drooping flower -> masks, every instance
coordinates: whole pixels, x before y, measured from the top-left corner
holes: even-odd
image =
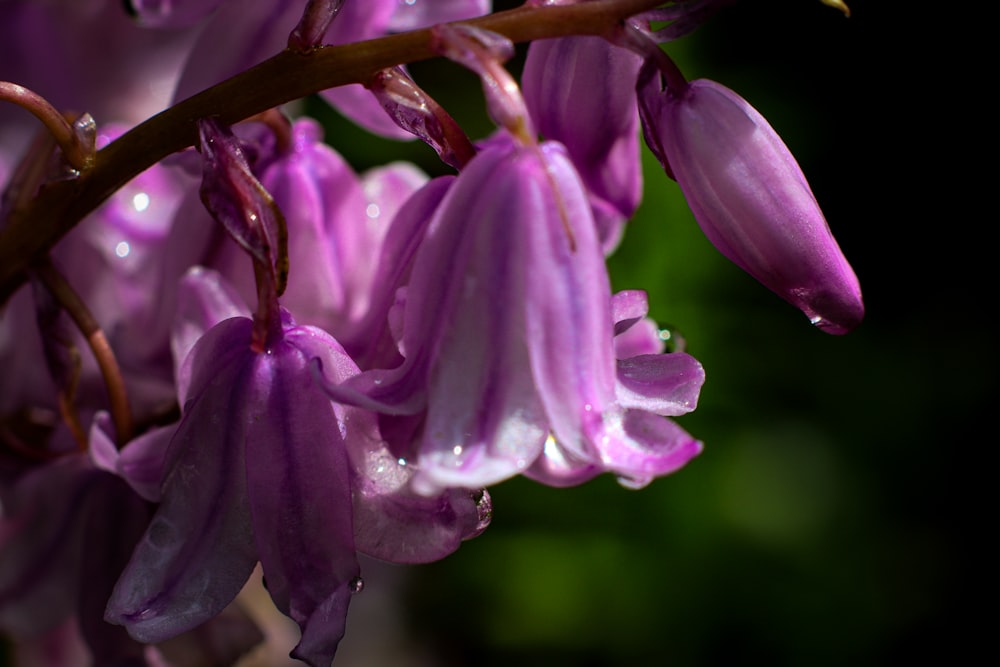
[[[232,293],[212,271],[194,270],[182,283],[183,317],[178,328],[175,349],[184,356],[177,378],[184,415],[170,444],[159,508],[116,587],[107,608],[106,620],[126,626],[133,638],[153,643],[175,636],[217,615],[238,593],[259,559],[275,606],[298,622],[304,634],[293,655],[313,665],[329,665],[342,634],[350,597],[362,587],[356,551],[397,562],[424,562],[445,556],[488,524],[489,498],[462,491],[447,491],[432,499],[414,496],[407,486],[413,471],[388,453],[379,435],[374,415],[335,404],[313,382],[308,365],[316,358],[341,382],[359,371],[334,338],[317,328],[296,326],[285,310],[279,336],[264,351],[252,349],[254,323],[246,317],[226,317],[233,312]],[[207,331],[188,352],[189,341],[199,329]]]
[[[661,92],[656,76],[641,91],[644,129],[649,145],[676,179],[705,235],[724,255],[784,299],[801,309],[818,327],[831,334],[846,334],[860,323],[865,313],[858,281],[834,237],[795,158],[765,119],[736,93],[713,81],[698,80]]]
[[[356,437],[338,418],[331,402],[312,387],[306,365],[310,357],[320,355],[332,365],[341,364],[335,342],[313,331],[286,327],[284,339],[264,354],[251,350],[252,320],[237,317],[218,324],[195,346],[188,358],[193,370],[185,413],[171,444],[161,504],[117,585],[108,606],[106,620],[124,625],[140,641],[155,642],[177,635],[219,614],[235,597],[260,559],[276,606],[299,623],[304,633],[296,654],[314,665],[329,664],[340,638],[354,582],[359,575],[352,532],[350,486],[344,437]]]
[[[609,282],[589,203],[563,147],[555,143],[525,146],[508,139],[491,141],[464,169],[443,199],[417,253],[406,293],[402,330],[403,363],[395,369],[368,371],[338,387],[323,367],[326,390],[334,397],[394,415],[415,415],[422,424],[412,442],[394,443],[394,452],[416,463],[415,489],[428,494],[450,486],[483,487],[529,470],[541,481],[564,486],[607,470],[638,485],[676,469],[699,451],[701,445],[660,414],[678,414],[694,407],[700,385],[700,366],[684,354],[699,380],[688,383],[683,401],[670,399],[674,369],[639,356],[626,374],[629,389],[619,398]]]

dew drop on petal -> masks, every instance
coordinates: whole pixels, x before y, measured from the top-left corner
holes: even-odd
[[[132,196],[132,205],[135,210],[139,212],[145,211],[150,206],[150,198],[148,194],[144,192],[139,192]]]
[[[115,247],[115,252],[116,256],[120,258],[124,258],[128,256],[130,252],[130,244],[124,241],[120,241]]]
[[[478,521],[473,536],[477,535],[483,531],[489,524],[492,518],[493,509],[491,495],[484,489],[472,492],[472,498],[476,505]]]
[[[380,213],[380,207],[376,204],[372,203],[367,205],[366,210],[366,214],[368,217],[373,219],[379,217]]]
[[[665,352],[683,352],[686,344],[684,337],[680,335],[676,329],[668,328],[663,328],[658,331],[658,337],[665,345]]]

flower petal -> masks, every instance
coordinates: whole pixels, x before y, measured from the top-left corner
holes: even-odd
[[[247,419],[243,406],[249,375],[248,357],[252,323],[249,319],[239,318],[225,321],[207,333],[190,354],[195,360],[189,401],[168,453],[168,472],[163,485],[161,505],[115,587],[104,616],[108,622],[125,625],[132,637],[151,644],[187,631],[221,612],[236,596],[257,562],[247,499],[244,444],[253,425]]]
[[[339,422],[330,399],[313,384],[308,368],[308,356],[287,340],[275,346],[268,354],[255,356],[246,409],[246,421],[254,425],[246,434],[247,477],[257,548],[269,592],[279,610],[291,616],[302,628],[302,640],[293,655],[313,665],[330,665],[344,631],[348,604],[361,571],[355,553],[352,519],[351,488],[346,449]]]
[[[620,405],[627,408],[634,408],[666,416],[675,416],[689,412],[696,408],[700,391],[705,378],[704,370],[698,361],[686,353],[676,352],[665,354],[643,355],[617,361],[617,398]]]

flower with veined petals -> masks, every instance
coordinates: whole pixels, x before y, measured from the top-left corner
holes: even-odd
[[[702,378],[700,365],[686,354],[676,357],[687,373],[679,391],[675,368],[661,363],[656,355],[636,357],[625,374],[628,388],[622,392],[615,360],[609,282],[589,203],[562,145],[521,146],[508,139],[491,141],[466,167],[444,197],[415,258],[406,292],[402,330],[403,363],[395,369],[368,371],[338,386],[323,365],[319,374],[331,396],[392,415],[414,415],[423,425],[412,443],[394,443],[394,451],[416,462],[415,489],[428,494],[451,486],[482,487],[530,470],[532,478],[556,485],[574,483],[608,470],[636,486],[676,469],[700,451],[700,444],[662,415],[676,415],[694,408]]]
[[[183,357],[177,383],[185,413],[171,442],[159,508],[107,604],[106,620],[124,625],[132,636],[149,643],[175,636],[215,616],[234,599],[259,559],[275,606],[298,622],[304,634],[293,655],[313,665],[329,665],[341,637],[350,598],[361,586],[356,550],[395,562],[423,562],[443,557],[485,528],[489,518],[489,497],[448,490],[433,499],[413,496],[406,487],[412,472],[384,450],[373,414],[335,404],[314,385],[307,363],[316,358],[342,381],[359,371],[335,340],[317,328],[296,326],[284,310],[280,336],[262,352],[251,348],[253,321],[244,317],[223,318],[233,313],[232,292],[213,271],[195,270],[182,283],[182,317],[174,349]],[[187,351],[199,327],[207,332]]]

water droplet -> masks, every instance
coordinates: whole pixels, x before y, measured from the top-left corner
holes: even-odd
[[[477,514],[477,523],[472,533],[464,537],[467,539],[479,535],[487,528],[491,521],[493,510],[491,495],[484,489],[473,491],[471,495],[476,506]]]
[[[115,252],[116,256],[120,258],[124,258],[128,256],[130,252],[130,245],[124,241],[120,241],[115,247]]]
[[[132,205],[135,210],[139,212],[145,211],[150,206],[150,198],[148,194],[144,192],[139,192],[132,196]]]
[[[378,205],[372,203],[367,205],[366,210],[366,214],[368,217],[373,219],[379,217],[380,213],[380,209]]]
[[[685,348],[686,342],[683,336],[674,328],[663,328],[658,331],[658,338],[665,343],[665,352],[682,352]]]
[[[584,409],[588,412],[592,411],[592,405],[588,403],[589,404],[585,404]]]
[[[455,445],[452,450],[452,451],[455,456],[459,456],[461,455],[463,451],[463,447],[460,445]]]
[[[383,381],[381,380],[383,379],[374,379],[373,382],[376,385],[381,385]]]
[[[364,585],[364,581],[362,577],[358,576],[352,578],[348,585],[349,589],[353,595],[362,592]]]
[[[405,467],[408,463],[406,459],[402,457],[401,457],[397,459],[398,466],[399,465]]]
[[[842,335],[848,333],[851,329],[851,327],[846,327],[832,321],[819,315],[810,317],[810,323],[814,325],[821,330],[827,333],[835,335]]]

